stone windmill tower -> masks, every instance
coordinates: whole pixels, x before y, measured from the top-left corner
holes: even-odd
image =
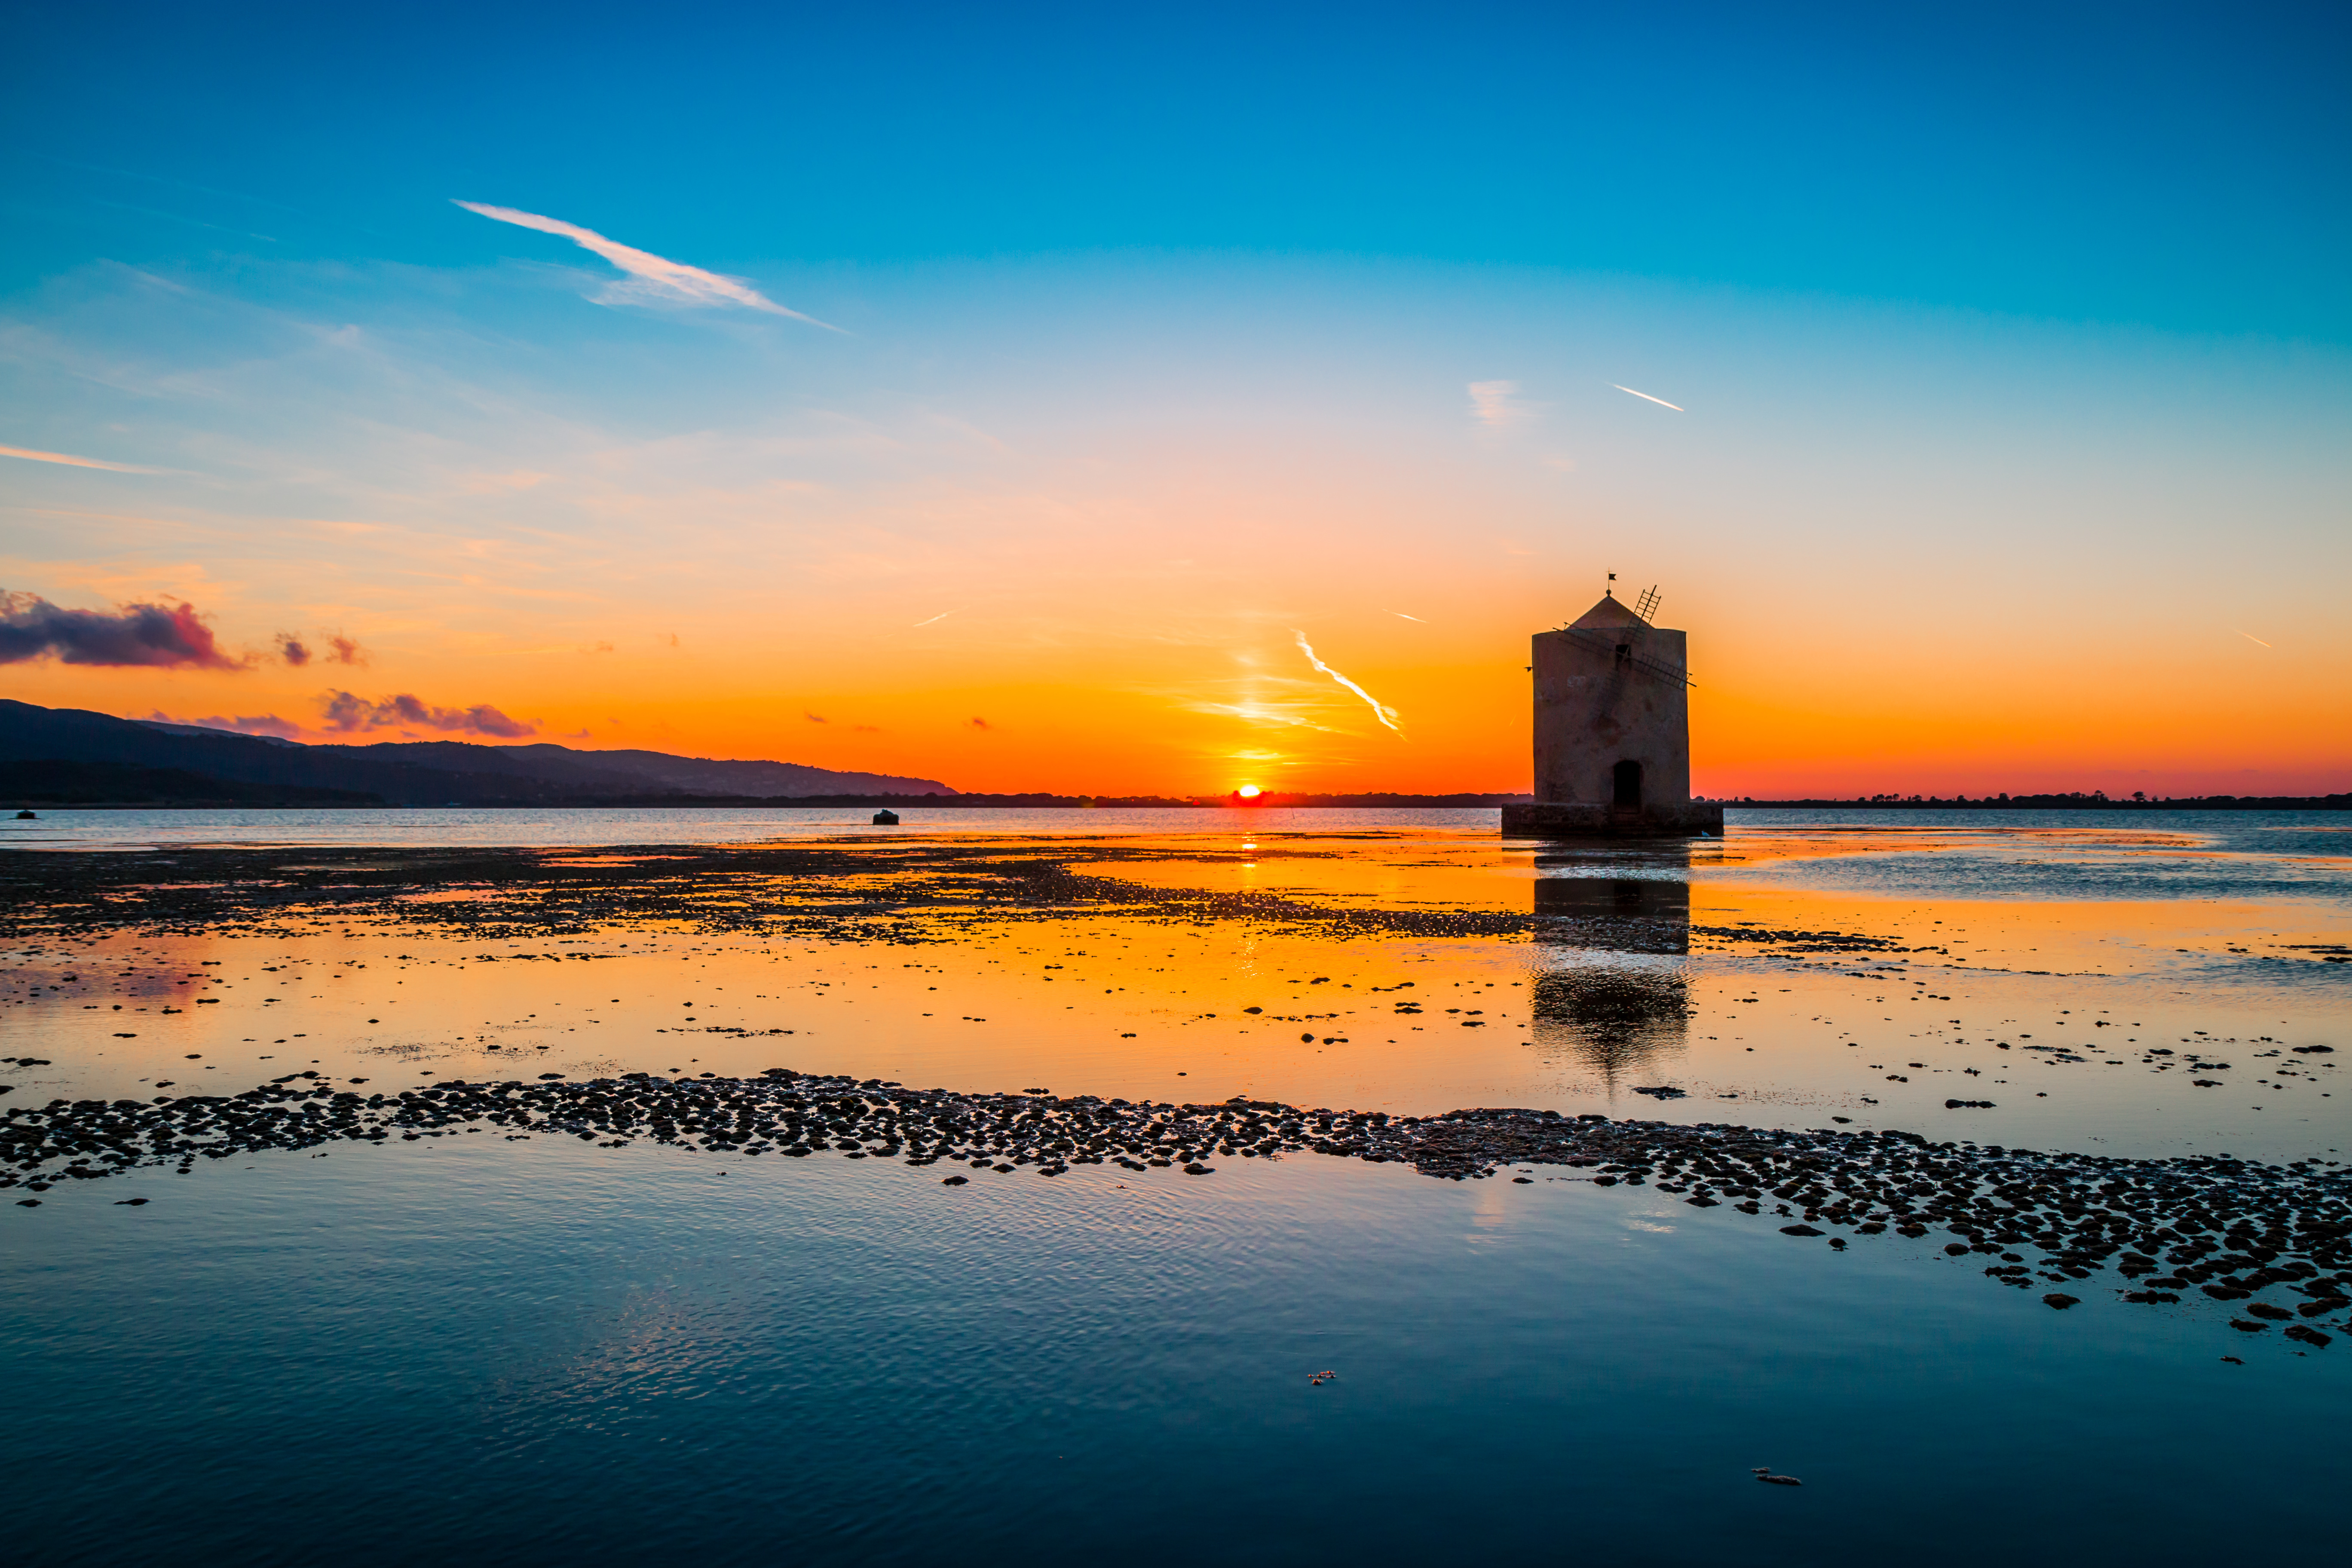
[[[1533,637],[1535,804],[1503,807],[1502,832],[1519,837],[1685,837],[1723,832],[1723,807],[1690,801],[1686,634],[1652,624],[1658,596],[1654,587],[1633,607],[1614,599],[1612,590],[1571,625]]]

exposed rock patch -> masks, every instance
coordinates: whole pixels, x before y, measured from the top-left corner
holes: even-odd
[[[52,1102],[0,1112],[0,1186],[47,1192],[56,1184],[258,1151],[497,1131],[512,1140],[561,1135],[618,1149],[636,1141],[730,1155],[805,1157],[822,1152],[1053,1175],[1087,1163],[1211,1174],[1213,1159],[1275,1158],[1299,1152],[1408,1165],[1433,1178],[1486,1179],[1505,1164],[1562,1166],[1604,1186],[1648,1184],[1698,1208],[1727,1205],[1804,1238],[1948,1233],[1946,1253],[1999,1255],[1987,1277],[2019,1289],[2080,1282],[2114,1267],[2126,1301],[2164,1305],[2193,1288],[2218,1300],[2246,1301],[2277,1289],[2296,1301],[2255,1301],[2232,1326],[2257,1334],[2275,1324],[2314,1349],[2330,1342],[2315,1321],[2352,1310],[2352,1172],[2304,1161],[2278,1167],[2221,1156],[2147,1161],[1935,1142],[1914,1134],[1670,1124],[1524,1110],[1464,1110],[1432,1118],[1297,1108],[1261,1100],[1178,1105],[1038,1093],[971,1095],[773,1069],[755,1079],[624,1077],[587,1080],[447,1081],[419,1089],[363,1095],[305,1071],[233,1095]],[[2053,1290],[2042,1299],[2070,1307],[2077,1299]]]

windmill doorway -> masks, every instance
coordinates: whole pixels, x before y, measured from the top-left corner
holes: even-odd
[[[1612,770],[1613,783],[1613,805],[1620,808],[1638,808],[1642,804],[1642,765],[1638,761],[1625,760],[1617,763]]]

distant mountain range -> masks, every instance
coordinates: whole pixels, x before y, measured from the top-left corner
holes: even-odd
[[[698,759],[638,750],[582,751],[550,743],[497,746],[455,742],[310,745],[189,725],[122,720],[93,711],[51,709],[0,699],[0,799],[93,804],[219,802],[235,804],[446,805],[592,805],[874,795],[953,796],[959,792],[935,780],[830,770],[791,763]]]

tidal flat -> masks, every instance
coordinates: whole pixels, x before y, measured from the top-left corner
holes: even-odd
[[[144,836],[131,814],[73,814],[8,841],[2,1345],[30,1425],[7,1439],[23,1540],[67,1561],[142,1561],[164,1551],[393,1562],[434,1550],[539,1561],[682,1549],[717,1559],[910,1560],[949,1552],[1280,1557],[1571,1546],[1619,1562],[1814,1562],[1833,1550],[1956,1560],[1987,1544],[1933,1522],[1958,1509],[1997,1519],[2006,1552],[2184,1560],[2261,1536],[2292,1551],[2327,1540],[2345,1470],[2330,1435],[2352,1349],[2352,1194],[2338,1065],[2352,1049],[2352,836],[2322,813],[2121,819],[1751,815],[1719,842],[1602,847],[1515,844],[1451,817],[1264,812],[1164,822],[914,824],[887,837],[821,818],[764,838],[647,812],[630,843],[515,813],[499,844],[403,812],[371,842],[241,820]]]

